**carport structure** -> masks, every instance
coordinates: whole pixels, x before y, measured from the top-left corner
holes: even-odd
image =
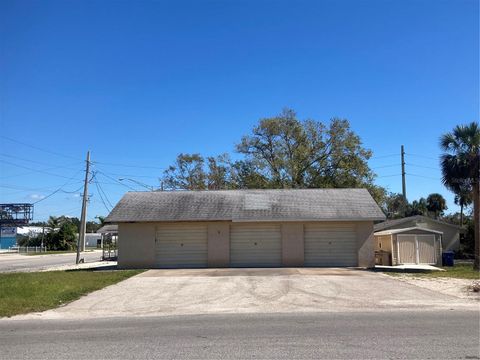
[[[384,215],[366,189],[290,189],[286,190],[249,190],[129,192],[118,203],[107,218],[106,222],[118,224],[118,263],[120,267],[130,268],[260,267],[307,266],[373,267],[374,260],[373,221],[384,220]]]

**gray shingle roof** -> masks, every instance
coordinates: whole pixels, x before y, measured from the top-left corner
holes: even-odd
[[[374,225],[374,230],[377,231],[388,229],[394,226],[400,225],[404,223],[412,221],[415,222],[431,222],[440,224],[456,228],[461,230],[461,227],[457,225],[434,219],[425,216],[419,215],[412,216],[393,220],[388,220]]]
[[[118,225],[110,224],[105,224],[107,225],[103,225],[99,230],[98,228],[97,233],[114,233],[118,232]]]
[[[127,192],[106,218],[108,223],[133,222],[190,221],[217,221],[221,220],[234,221],[301,221],[384,220],[385,216],[366,189],[297,189],[293,190],[234,190],[212,191],[172,191],[144,192]]]

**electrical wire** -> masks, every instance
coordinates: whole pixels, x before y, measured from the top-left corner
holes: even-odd
[[[407,155],[417,157],[428,159],[434,160],[438,161],[439,159],[440,158],[436,158],[432,157],[419,154],[407,153],[405,154]]]
[[[439,168],[435,167],[426,166],[422,165],[407,163],[406,164],[406,165],[420,168],[424,168],[428,169],[439,170]]]
[[[0,153],[0,156],[11,158],[27,162],[36,164],[40,164],[50,166],[54,165],[51,163],[41,162],[34,160],[32,160],[17,156],[4,153]],[[77,161],[77,162],[67,165],[57,165],[57,167],[63,167],[71,165],[77,165],[84,162],[85,161]]]
[[[393,174],[389,175],[377,176],[377,178],[381,178],[392,177],[401,176],[401,174]]]
[[[102,194],[99,187],[98,183],[95,180],[94,184],[95,183],[98,193],[102,203],[103,203],[104,206],[107,211],[108,212],[112,211],[111,210],[107,205],[104,199],[103,198]],[[95,179],[95,176],[94,177]]]
[[[94,164],[98,164],[106,166],[116,166],[121,167],[138,168],[149,169],[162,170],[166,170],[167,168],[162,167],[150,166],[134,165],[115,163],[103,162],[95,161]]]
[[[398,154],[387,154],[389,155],[373,156],[369,159],[371,160],[380,159],[392,157],[396,157],[400,155]]]
[[[49,198],[62,190],[62,188],[70,183],[70,181],[74,179],[78,174],[82,172],[82,170],[80,170],[74,174],[68,181],[56,190],[51,193],[43,198],[37,201],[32,203],[32,204],[36,204]]]
[[[29,170],[32,172],[36,172],[44,174],[51,176],[55,176],[57,177],[69,179],[67,176],[62,175],[49,172],[49,170],[52,170],[62,168],[62,167],[55,167],[44,170],[36,169],[17,164],[10,162],[6,160],[0,159],[0,162],[13,166]],[[67,168],[73,169],[70,167],[63,167],[69,169]],[[9,176],[5,177],[2,178],[8,178]]]
[[[2,135],[0,135],[0,137],[6,140],[20,144],[24,146],[32,148],[36,150],[62,157],[82,161],[84,160],[71,156],[49,150],[38,147],[12,138]]]
[[[436,180],[440,180],[439,178],[431,177],[417,174],[407,173],[405,174],[407,175],[417,177],[429,179]]]
[[[114,207],[110,201],[108,197],[103,189],[99,183],[97,182],[98,187],[101,192],[102,194],[103,192],[103,196],[107,202],[110,206],[112,208]]]
[[[112,180],[117,183],[130,189],[131,190],[136,191],[136,189],[124,183],[123,183],[116,179],[112,177],[111,177],[103,172],[99,170],[96,171],[96,172],[101,174],[111,180]]]
[[[375,167],[370,168],[372,169],[372,170],[384,168],[399,167],[402,165],[400,164],[396,164],[392,165],[387,165]]]

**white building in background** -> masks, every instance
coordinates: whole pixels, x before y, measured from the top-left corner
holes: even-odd
[[[44,228],[43,227],[35,226],[26,226],[22,227],[18,227],[17,230],[17,235],[28,236],[32,238],[34,238],[42,234],[44,230]],[[49,229],[45,228],[45,233],[49,232]]]
[[[85,246],[88,247],[100,247],[102,235],[101,233],[86,233],[85,236]]]

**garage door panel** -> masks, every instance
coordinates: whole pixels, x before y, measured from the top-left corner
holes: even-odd
[[[305,257],[304,262],[306,266],[357,266],[358,262],[355,225],[353,224],[325,224],[306,224],[304,234],[305,246],[304,244]]]
[[[280,225],[254,224],[237,224],[231,225],[230,234],[230,260],[231,266],[244,267],[252,266],[253,267],[270,267],[281,266],[282,257],[281,238],[281,230]]]
[[[207,235],[207,225],[199,224],[169,224],[158,226],[156,234],[156,263],[157,267],[166,268],[186,268],[206,267],[208,254]]]

